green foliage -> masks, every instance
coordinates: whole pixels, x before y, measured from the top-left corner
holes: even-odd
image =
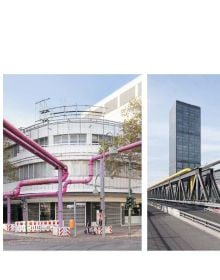
[[[137,141],[141,139],[142,125],[141,126],[142,120],[142,110],[141,101],[138,97],[130,101],[126,107],[122,110],[122,116],[124,120],[122,126],[122,133],[119,135],[113,138],[111,144],[107,141],[102,141],[100,144],[100,148],[99,152],[108,151],[111,146],[117,147],[124,146]],[[105,162],[106,166],[106,170],[109,174],[112,177],[116,176],[120,176],[121,170],[125,165],[125,164],[129,165],[130,160],[132,170],[137,170],[141,171],[141,148],[137,148],[128,152],[108,157]]]

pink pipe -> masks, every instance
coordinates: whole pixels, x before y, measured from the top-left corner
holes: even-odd
[[[19,197],[21,188],[26,186],[35,185],[40,185],[47,184],[58,183],[58,178],[43,178],[41,179],[33,179],[20,181],[17,185],[14,191],[10,192],[5,192],[4,194],[4,198],[9,197],[7,196]],[[67,179],[68,175],[68,172],[65,170],[63,170],[62,177],[62,182],[63,182]]]
[[[94,161],[98,160],[99,159],[103,158],[103,155],[105,158],[111,155],[109,152],[105,152],[105,153],[100,154],[92,157],[89,161],[88,166],[89,164],[89,173],[88,177],[84,179],[80,179],[72,180],[70,179],[65,182],[63,186],[63,188],[64,194],[67,190],[67,186],[70,184],[88,184],[92,179],[94,175],[93,172],[93,165]],[[130,150],[138,147],[142,145],[142,141],[137,141],[137,142],[123,146],[117,149],[118,152],[122,152]]]
[[[9,138],[22,146],[39,157],[47,162],[56,168],[62,168],[62,182],[66,180],[68,176],[67,167],[60,161],[50,154],[39,145],[37,143],[30,139],[17,129],[10,124],[10,123],[5,120],[4,121],[4,134]],[[58,183],[58,179],[52,178],[48,178],[46,179],[35,179],[20,181],[17,185],[14,191],[4,193],[4,198],[8,197],[13,196],[17,197],[20,193],[21,188],[25,186],[34,185],[40,185],[45,184]]]
[[[20,145],[29,151],[42,159],[47,162],[51,165],[55,167],[56,168],[58,167],[56,163],[41,153],[35,149],[33,148],[18,137],[16,136],[12,133],[6,129],[4,127],[4,135],[11,139],[12,140],[16,143]]]
[[[84,179],[80,179],[70,180],[65,181],[64,186],[63,184],[62,194],[64,194],[67,192],[67,188],[69,184],[88,184],[92,179],[94,175],[93,172],[93,165],[94,161],[101,159],[101,158],[110,156],[110,153],[108,152],[103,153],[92,157],[89,161],[88,166],[89,164],[89,172],[88,177]],[[35,197],[39,197],[56,196],[58,192],[42,192],[44,193],[30,194],[20,194],[16,197],[28,197],[30,198]],[[139,141],[125,146],[123,146],[117,149],[118,152],[122,152],[130,150],[141,146],[142,145],[142,141]]]
[[[44,155],[50,159],[55,163],[57,164],[57,167],[62,167],[60,168],[66,169],[66,166],[59,160],[44,149],[38,144],[34,141],[25,135],[15,127],[6,120],[4,118],[3,122],[3,126],[9,131],[14,134],[26,143],[30,145],[33,148],[37,150]]]

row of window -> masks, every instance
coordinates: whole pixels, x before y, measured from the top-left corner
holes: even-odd
[[[87,142],[87,134],[65,134],[63,135],[55,135],[54,138],[54,144],[86,144]],[[92,144],[99,144],[104,141],[108,142],[112,142],[112,138],[114,137],[108,135],[92,134]]]
[[[54,138],[54,144],[86,144],[87,142],[87,135],[85,134],[64,134],[60,135],[55,135]]]
[[[124,92],[119,95],[121,96],[117,97],[116,97],[107,102],[104,106],[106,109],[106,113],[112,112],[118,108],[118,99],[119,97],[119,105],[120,107],[126,104],[131,100],[135,98],[135,86],[131,87],[133,88],[130,88]],[[140,96],[141,96],[142,92],[142,85],[143,84],[139,83],[137,89],[137,95]]]
[[[56,145],[61,144],[87,144],[87,134],[63,134],[61,135],[55,135],[53,141],[54,139],[53,143]],[[111,142],[113,141],[113,137],[108,135],[92,134],[92,144],[99,144],[104,141],[112,143]],[[11,146],[5,151],[7,154],[9,158],[16,157],[19,152],[20,150],[21,152],[21,146],[20,148],[18,144]],[[34,141],[43,147],[49,146],[48,145],[48,137],[43,137],[41,138],[35,139]]]
[[[37,163],[29,164],[19,167],[16,170],[16,181],[27,180],[27,179],[38,178],[54,177],[58,175],[54,168],[50,165],[44,162],[40,162],[42,163]],[[88,172],[88,161],[84,160],[81,160],[77,161],[64,161],[63,163],[67,165],[68,166],[69,174],[72,177],[82,177],[87,176]],[[129,173],[128,163],[123,163],[122,165],[118,167],[118,172],[116,176],[119,177],[127,177]],[[141,171],[135,169],[135,165],[133,163],[131,173],[131,177],[134,179],[139,179],[141,175]],[[96,161],[94,165],[94,174],[99,174],[100,172],[100,165],[99,161]],[[105,175],[108,177],[112,176],[112,172],[106,165]],[[7,178],[4,177],[4,183],[8,183]]]
[[[198,163],[189,163],[177,162],[177,171],[185,168],[191,168],[192,169],[200,166],[200,164]]]

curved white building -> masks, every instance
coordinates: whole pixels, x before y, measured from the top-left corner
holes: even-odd
[[[110,120],[113,118],[108,118],[109,110],[104,114],[106,107],[102,102],[96,106],[88,108],[84,106],[64,106],[53,108],[44,107],[40,109],[40,120],[31,126],[22,129],[23,132],[38,143],[68,166],[69,174],[70,179],[82,179],[88,176],[88,162],[91,157],[99,153],[99,143],[104,139],[112,142],[112,138],[120,133],[122,128],[121,122]],[[70,205],[76,202],[76,215],[78,224],[86,224],[87,220],[96,221],[97,211],[100,207],[100,189],[99,160],[94,166],[94,177],[90,184],[81,184],[69,185],[66,193],[63,197],[63,214],[65,225],[68,225],[69,219],[73,217],[73,210]],[[128,190],[129,183],[128,174],[128,163],[126,162],[117,177],[112,177],[106,169],[105,186],[106,224],[120,224],[122,225],[127,223],[127,212],[124,207]],[[14,190],[18,181],[33,178],[46,178],[57,177],[57,171],[51,166],[18,145],[11,142],[11,146],[7,149],[10,155],[10,159],[17,168],[17,181],[8,183],[5,177],[4,192]],[[44,220],[57,219],[57,196],[49,197],[27,198],[27,206],[28,220]],[[136,199],[137,207],[134,209],[132,221],[137,224],[141,224],[141,175],[139,171],[133,169],[131,172],[131,187]],[[48,184],[50,185],[32,186],[26,186],[21,189],[21,193],[57,192],[57,184]],[[22,209],[20,200],[12,200],[12,222],[22,220]],[[127,87],[135,88],[134,95],[130,94],[128,98],[123,97],[126,102],[122,106],[135,96],[140,96],[140,76],[138,78],[127,84]],[[120,99],[120,94],[124,93],[124,87],[120,90],[115,94],[109,95]],[[7,208],[4,204],[4,223],[7,219]],[[113,109],[120,110],[120,106]],[[98,194],[93,191],[98,190]]]

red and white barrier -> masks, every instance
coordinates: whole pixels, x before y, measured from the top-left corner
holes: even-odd
[[[53,227],[59,225],[59,221],[57,220],[49,220],[47,221],[27,221],[27,232],[48,232],[52,231]],[[20,222],[15,222],[15,232],[26,232],[26,225],[25,221],[18,221]],[[64,220],[63,223],[64,225]]]
[[[102,233],[103,232],[102,227],[99,226],[95,226],[94,229],[95,233],[101,235]],[[112,226],[111,225],[109,226],[105,226],[105,233],[108,234],[112,234],[113,233],[112,228]]]
[[[71,232],[70,227],[62,227],[54,226],[53,229],[53,235],[62,237],[65,236],[69,237],[71,234]]]
[[[111,226],[106,226],[105,229],[105,233],[112,234],[113,232],[112,230],[112,226],[110,225]]]
[[[8,231],[14,232],[15,230],[15,224],[3,224],[3,230]]]

